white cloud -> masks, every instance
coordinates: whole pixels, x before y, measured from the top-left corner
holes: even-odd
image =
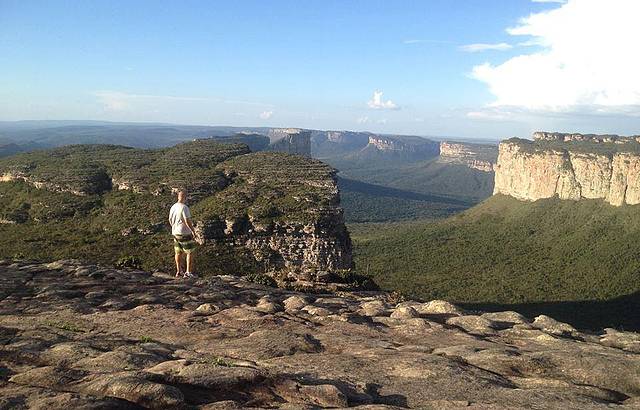
[[[386,119],[380,119],[375,122],[382,125],[386,125],[388,120]]]
[[[369,117],[365,116],[357,118],[356,122],[359,124],[364,124],[369,122]]]
[[[383,101],[383,92],[375,90],[371,100],[367,102],[368,107],[374,109],[381,109],[396,110],[400,108],[391,100]]]
[[[259,116],[261,119],[266,120],[270,119],[273,115],[273,111],[263,111]]]
[[[471,52],[478,52],[490,50],[503,51],[510,49],[513,47],[512,45],[505,43],[487,44],[489,43],[477,43],[473,44],[465,45],[459,47],[462,51]]]
[[[574,110],[634,112],[625,107],[640,105],[640,82],[637,75],[640,70],[640,56],[637,52],[637,37],[634,32],[640,12],[640,0],[569,0],[556,8],[544,12],[536,13],[522,19],[519,25],[506,31],[513,36],[527,36],[527,41],[540,45],[543,50],[514,57],[501,64],[484,63],[473,68],[472,77],[486,83],[496,100],[490,105],[495,107],[506,106],[535,110],[565,112]]]
[[[566,3],[566,0],[530,0],[534,3]]]

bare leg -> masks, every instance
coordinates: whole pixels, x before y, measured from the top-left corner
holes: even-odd
[[[191,253],[187,253],[186,257],[187,267],[187,272],[193,273],[193,254]]]
[[[182,254],[181,253],[177,253],[175,254],[176,270],[176,275],[180,274],[183,272],[181,264],[181,258]]]

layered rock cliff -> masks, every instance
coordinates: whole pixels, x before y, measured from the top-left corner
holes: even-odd
[[[317,158],[323,158],[344,155],[363,148],[368,144],[368,139],[371,134],[366,132],[338,131],[324,131],[314,130],[311,137],[312,147],[312,155]]]
[[[362,159],[379,159],[419,161],[436,157],[439,153],[439,143],[422,137],[406,136],[388,136],[370,135],[368,138],[368,144],[356,155]]]
[[[538,133],[535,137],[536,141],[513,139],[500,143],[496,172],[494,193],[513,196],[518,199],[532,201],[557,195],[560,199],[602,199],[614,206],[640,204],[640,145],[631,138],[609,140],[601,136],[593,136],[587,139],[576,139],[575,134],[552,134],[556,136]]]
[[[266,149],[270,151],[275,151],[306,156],[311,157],[311,133],[310,131],[293,128],[280,128],[278,129],[271,129],[268,133],[271,143]]]
[[[493,172],[493,168],[497,159],[498,150],[496,146],[485,144],[476,144],[444,141],[440,143],[440,154],[439,161],[445,163],[461,164],[473,169],[485,172]]]
[[[189,202],[199,234],[199,267],[216,272],[264,272],[290,274],[293,280],[304,273],[308,276],[320,271],[334,272],[352,267],[351,242],[344,224],[334,169],[321,162],[300,156],[274,152],[251,153],[245,144],[221,144],[209,139],[190,142],[166,149],[142,150],[118,146],[74,146],[10,157],[0,161],[0,219],[16,223],[6,227],[0,239],[3,256],[27,253],[46,259],[52,253],[62,257],[85,257],[112,264],[121,256],[135,256],[147,268],[165,268],[171,264],[171,238],[164,225],[177,188],[187,188],[190,196]]]
[[[442,300],[397,302],[392,295],[381,293],[308,294],[265,287],[224,275],[203,280],[183,280],[166,273],[116,269],[68,260],[45,263],[0,261],[0,408],[7,409],[295,409],[345,408],[378,409],[557,409],[568,410],[613,409],[637,409],[640,401],[640,335],[609,328],[597,333],[582,332],[542,314],[532,320],[514,312],[469,312]]]

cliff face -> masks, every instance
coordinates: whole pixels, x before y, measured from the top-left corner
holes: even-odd
[[[271,129],[268,134],[271,142],[267,150],[272,151],[282,152],[310,157],[311,155],[311,132],[304,130],[292,128],[284,128],[280,129]]]
[[[438,155],[439,151],[439,144],[433,141],[421,137],[401,136],[384,136],[370,135],[368,138],[368,145],[362,150],[366,153],[373,154],[377,153],[379,157],[392,159],[423,160],[432,158]]]
[[[583,199],[602,199],[614,206],[640,204],[640,153],[636,151],[635,142],[629,142],[624,145],[612,142],[600,141],[594,145],[572,145],[571,143],[549,144],[519,140],[510,140],[500,143],[498,161],[496,167],[495,186],[494,193],[513,196],[518,199],[532,201],[557,195],[562,199],[578,200]],[[538,136],[539,141],[544,139]]]
[[[117,146],[75,146],[15,156],[0,160],[0,220],[14,222],[0,239],[5,256],[27,252],[43,258],[52,251],[61,257],[81,257],[111,264],[124,255],[136,256],[149,268],[165,268],[170,262],[170,237],[164,225],[177,188],[186,188],[201,247],[198,252],[202,270],[242,273],[257,272],[289,273],[295,277],[303,272],[334,271],[352,268],[351,242],[344,223],[334,169],[321,162],[300,156],[274,152],[250,153],[246,145],[220,144],[210,140],[198,140],[167,149],[143,150]],[[44,246],[29,248],[31,243],[21,240],[30,231]],[[79,228],[70,235],[65,228],[70,223]],[[54,246],[59,236],[65,236],[62,246]]]
[[[241,243],[252,252],[256,260],[268,268],[285,269],[290,271],[311,270],[325,270],[332,271],[351,268],[352,264],[351,241],[344,224],[343,212],[339,205],[339,194],[334,170],[320,161],[289,156],[283,154],[257,153],[252,155],[237,157],[223,163],[220,167],[230,179],[234,189],[220,192],[197,207],[205,219],[199,226],[202,243],[217,242],[232,244]],[[225,213],[224,209],[235,209]]]
[[[325,131],[313,130],[311,138],[311,147],[312,155],[317,158],[323,158],[343,155],[361,149],[367,145],[370,133],[362,132],[340,131]]]
[[[479,170],[485,172],[492,172],[497,158],[497,147],[490,145],[463,143],[442,141],[440,144],[440,156],[439,161],[445,163],[451,163],[464,165],[470,168]]]

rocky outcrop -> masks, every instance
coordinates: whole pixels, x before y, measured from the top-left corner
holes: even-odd
[[[317,272],[336,272],[353,268],[351,240],[345,226],[334,169],[318,160],[276,152],[250,153],[246,145],[220,144],[211,139],[203,139],[160,150],[140,150],[114,146],[77,146],[7,158],[0,163],[0,199],[8,192],[19,192],[24,203],[0,202],[0,219],[7,221],[6,234],[0,239],[6,255],[21,253],[11,235],[18,235],[24,224],[32,225],[31,229],[53,237],[42,241],[53,244],[55,232],[62,233],[71,218],[87,232],[68,237],[64,247],[57,247],[55,252],[69,252],[68,256],[83,257],[91,255],[92,260],[114,263],[122,256],[134,256],[151,268],[164,268],[171,261],[159,252],[157,244],[164,241],[168,253],[171,237],[165,226],[168,209],[175,200],[175,191],[186,187],[190,197],[189,202],[198,234],[200,267],[230,273],[267,273],[280,279],[289,277],[289,282],[302,278],[317,277]],[[113,233],[119,233],[128,240],[113,244]],[[40,189],[36,193],[23,185],[24,181]],[[80,249],[89,237],[91,246]],[[60,192],[71,192],[77,195],[60,195]],[[136,242],[135,248],[128,246],[129,241]],[[95,249],[106,249],[96,256]],[[105,182],[94,175],[104,176]]]
[[[60,170],[60,172],[55,180],[49,178],[34,176],[24,172],[6,171],[0,174],[0,182],[15,182],[20,181],[39,189],[44,189],[55,192],[66,192],[75,195],[82,196],[102,193],[111,189],[113,181],[111,177],[102,169],[88,169],[83,172],[71,177],[64,178],[65,170]],[[130,189],[128,188],[122,188],[118,187],[118,189]]]
[[[544,198],[549,198],[557,195],[561,199],[579,200],[584,199],[602,199],[614,206],[626,204],[632,205],[640,203],[640,154],[636,142],[631,141],[623,144],[602,141],[592,146],[577,145],[573,143],[557,142],[548,143],[549,139],[538,136],[536,142],[514,139],[501,142],[496,170],[494,193],[513,196],[518,199],[533,201]]]
[[[440,153],[439,162],[465,165],[470,168],[485,172],[492,172],[496,161],[498,152],[497,147],[492,145],[464,143],[444,141],[440,143]]]
[[[66,260],[47,264],[0,261],[0,407],[5,408],[142,408],[219,409],[270,408],[305,409],[330,408],[394,409],[409,408],[432,409],[563,409],[638,408],[640,393],[640,334],[612,329],[594,333],[584,332],[542,315],[532,320],[514,312],[468,312],[443,301],[397,303],[388,293],[307,294],[266,287],[228,276],[183,280],[164,273],[114,269]]]
[[[293,128],[283,128],[281,129],[271,129],[268,134],[271,142],[267,150],[282,152],[310,157],[311,155],[311,133],[310,131]]]

